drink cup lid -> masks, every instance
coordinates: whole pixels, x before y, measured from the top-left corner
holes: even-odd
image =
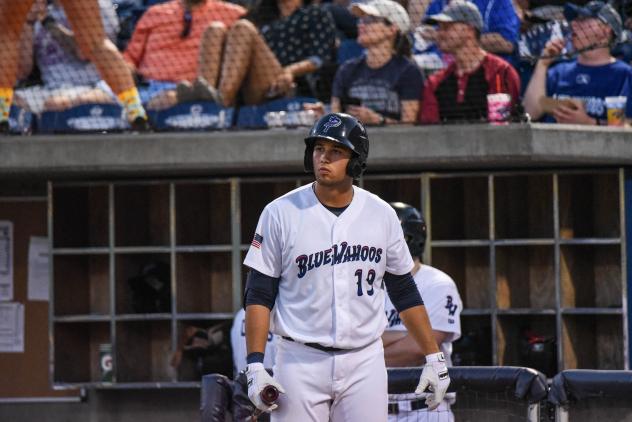
[[[494,94],[488,94],[487,97],[488,101],[511,101],[511,97],[509,94],[505,93],[498,93]]]

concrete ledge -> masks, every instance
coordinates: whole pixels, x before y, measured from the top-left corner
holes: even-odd
[[[188,133],[64,135],[21,137],[7,137],[0,139],[0,177],[61,178],[135,177],[158,176],[275,174],[282,173],[302,173],[303,139],[307,132],[307,128],[258,131],[239,131]],[[479,125],[429,126],[406,126],[369,128],[370,144],[369,171],[412,171],[550,167],[619,166],[632,164],[632,131],[616,128],[542,124],[497,126]]]

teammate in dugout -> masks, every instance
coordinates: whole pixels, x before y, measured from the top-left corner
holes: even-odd
[[[315,181],[288,193],[267,205],[261,215],[244,264],[251,268],[245,291],[248,395],[257,408],[272,412],[271,421],[344,421],[383,422],[387,420],[387,377],[381,336],[387,322],[384,309],[386,291],[400,316],[427,359],[416,390],[419,394],[429,387],[426,403],[431,410],[440,405],[450,382],[445,360],[435,341],[422,300],[411,273],[414,265],[395,211],[379,197],[353,185],[365,169],[370,143],[363,125],[351,115],[331,113],[318,120],[305,140],[304,170],[314,173]],[[262,363],[269,327],[278,337],[273,377],[266,372]],[[261,402],[260,393],[268,385],[275,386],[281,393],[277,403],[269,406]]]
[[[412,273],[427,310],[435,340],[446,359],[447,366],[451,366],[452,343],[461,336],[460,317],[462,302],[455,283],[450,276],[431,266],[423,264],[421,260],[425,246],[427,234],[426,223],[417,209],[401,202],[395,202],[390,205],[395,209],[400,220],[407,244],[415,263]],[[387,297],[385,309],[388,325],[382,337],[385,350],[386,367],[397,367],[418,366],[423,363],[424,357],[413,338],[408,335],[396,309]],[[453,393],[449,393],[435,410],[429,411],[423,398],[413,394],[389,395],[388,413],[390,422],[422,422],[426,421],[445,422],[455,421],[449,405],[454,402],[455,397]]]

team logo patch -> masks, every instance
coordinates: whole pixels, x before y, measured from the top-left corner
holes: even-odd
[[[324,123],[323,129],[323,133],[325,133],[331,128],[340,126],[342,124],[342,120],[338,117],[334,115],[333,114],[325,124]]]
[[[576,77],[576,83],[580,85],[587,85],[589,84],[591,80],[590,75],[586,74],[578,74]]]
[[[257,248],[261,248],[261,246],[263,242],[263,236],[257,233],[255,233],[253,239],[251,243],[251,245]]]

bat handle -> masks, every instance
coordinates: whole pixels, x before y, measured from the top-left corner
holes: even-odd
[[[269,406],[274,404],[278,399],[279,395],[279,391],[278,390],[275,386],[271,385],[268,385],[261,391],[260,396],[262,402]]]

